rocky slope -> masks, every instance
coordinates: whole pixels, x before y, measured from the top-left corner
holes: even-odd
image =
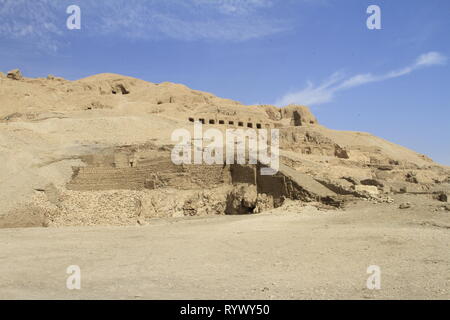
[[[158,84],[116,74],[102,74],[75,81],[70,81],[52,76],[37,79],[25,78],[17,70],[0,75],[0,160],[3,164],[0,170],[0,225],[11,226],[107,224],[127,224],[139,222],[141,216],[150,217],[159,216],[159,212],[151,215],[151,210],[158,208],[168,216],[223,213],[228,201],[226,197],[230,190],[221,185],[217,191],[218,199],[194,189],[182,202],[167,210],[167,191],[102,191],[87,193],[67,190],[67,186],[74,176],[73,168],[96,164],[85,159],[97,158],[109,150],[125,147],[139,149],[140,162],[151,161],[152,155],[169,153],[172,145],[171,136],[174,129],[183,128],[192,129],[194,121],[203,119],[207,125],[223,130],[227,128],[251,125],[257,127],[275,127],[280,129],[282,162],[291,168],[310,176],[337,194],[350,195],[371,193],[375,196],[397,192],[445,194],[449,191],[450,171],[448,167],[440,166],[425,156],[366,133],[337,131],[322,127],[305,106],[292,106],[282,109],[271,106],[246,106],[234,101],[217,97],[212,94],[194,90],[180,84],[166,83]],[[153,205],[137,204],[127,192],[152,193],[144,199]],[[115,211],[110,219],[103,210],[104,201],[111,204]],[[202,210],[182,209],[187,202]]]

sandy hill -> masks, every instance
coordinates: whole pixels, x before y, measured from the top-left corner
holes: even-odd
[[[116,153],[125,152],[129,163],[132,156],[138,158],[143,163],[158,153],[168,151],[173,144],[170,134],[177,128],[192,128],[194,121],[203,121],[207,125],[223,130],[230,127],[279,128],[281,133],[281,151],[283,163],[303,174],[307,174],[333,190],[349,189],[364,181],[383,190],[424,192],[447,186],[450,181],[449,169],[438,165],[425,156],[366,133],[337,131],[324,128],[305,106],[291,106],[281,109],[271,106],[248,106],[204,92],[191,89],[183,85],[166,82],[158,84],[116,74],[101,74],[74,81],[51,76],[34,79],[24,77],[16,70],[6,74],[0,73],[0,160],[4,165],[0,168],[0,216],[16,216],[25,220],[36,212],[28,209],[31,203],[45,191],[48,201],[54,206],[53,211],[60,215],[63,210],[59,202],[67,190],[67,185],[74,177],[74,168],[108,166],[117,166]],[[51,200],[49,188],[53,189],[56,199]],[[87,159],[103,159],[91,163]]]

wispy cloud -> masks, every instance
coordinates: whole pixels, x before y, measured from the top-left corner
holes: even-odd
[[[62,35],[63,31],[61,27],[57,25],[58,18],[56,8],[57,8],[56,1],[48,0],[31,1],[25,0],[0,0],[0,37],[11,39],[20,39],[26,41],[32,41],[36,40],[36,44],[40,47],[44,47],[53,51],[57,50],[58,42],[56,38]]]
[[[224,13],[229,14],[247,14],[261,8],[269,8],[274,4],[273,0],[193,0],[198,5],[206,5],[213,6],[217,8]]]
[[[282,0],[150,0],[143,1],[132,0],[84,1],[76,0],[0,0],[0,38],[17,40],[35,44],[53,51],[66,42],[67,30],[65,24],[67,18],[66,7],[74,3],[81,7],[82,15],[82,30],[77,33],[84,37],[101,36],[112,36],[127,39],[136,40],[173,39],[186,41],[205,40],[232,41],[245,41],[250,39],[259,38],[278,33],[290,29],[290,22],[273,18],[267,9]]]
[[[99,32],[104,35],[114,34],[133,39],[155,39],[168,38],[187,41],[206,40],[241,41],[263,37],[289,29],[289,23],[271,18],[264,10],[272,5],[272,1],[264,0],[168,0],[164,0],[164,6],[160,3],[145,2],[133,0],[114,0],[95,11],[102,12],[98,22],[90,26],[94,32]]]
[[[276,102],[276,105],[283,106],[293,104],[316,105],[331,102],[334,98],[337,92],[349,89],[366,84],[370,83],[383,81],[407,75],[419,69],[431,66],[440,65],[444,65],[447,61],[447,57],[437,52],[429,52],[419,56],[414,63],[401,69],[391,71],[384,74],[376,75],[371,73],[359,74],[346,78],[342,72],[336,72],[316,87],[313,83],[309,82],[305,88],[299,91],[287,93]]]

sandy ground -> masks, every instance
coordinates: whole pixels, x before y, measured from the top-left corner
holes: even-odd
[[[363,202],[352,204],[347,210],[322,212],[310,207],[301,210],[291,207],[265,214],[248,216],[226,216],[197,219],[159,220],[147,226],[44,229],[0,229],[0,299],[236,299],[450,299],[450,211],[436,210],[438,204],[419,197],[412,209],[398,210],[398,202],[406,199],[396,199],[396,203],[368,206]],[[66,285],[66,267],[77,264],[81,269],[81,290],[67,290]],[[381,267],[381,290],[366,289],[367,269],[371,264]]]

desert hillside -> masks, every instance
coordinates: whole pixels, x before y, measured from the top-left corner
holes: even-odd
[[[165,82],[158,84],[116,74],[101,74],[74,81],[70,81],[50,75],[46,78],[25,78],[17,69],[6,74],[0,73],[0,160],[3,164],[0,169],[0,227],[40,226],[111,225],[147,224],[157,217],[173,217],[255,213],[282,206],[286,199],[327,207],[342,208],[349,199],[359,198],[379,202],[392,202],[390,195],[399,193],[424,194],[445,202],[450,186],[450,171],[448,167],[440,166],[424,155],[366,133],[331,130],[321,125],[305,106],[292,105],[282,109],[268,105],[248,106],[204,92],[193,90],[183,85]],[[204,122],[205,126],[224,130],[228,128],[276,128],[280,130],[281,165],[279,174],[271,180],[265,180],[257,175],[257,170],[250,166],[176,166],[170,162],[170,152],[174,144],[170,136],[175,129],[184,128],[191,130],[196,121]]]

